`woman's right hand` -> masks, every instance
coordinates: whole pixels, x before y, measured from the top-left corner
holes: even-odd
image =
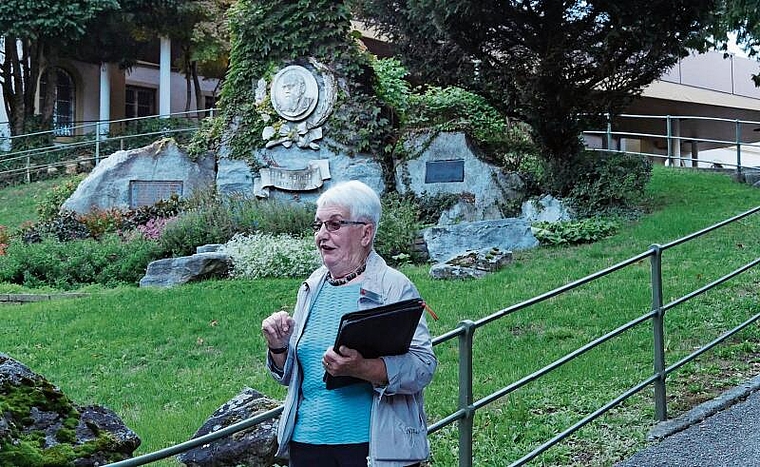
[[[261,329],[263,335],[267,342],[268,346],[273,349],[287,347],[294,328],[295,321],[290,317],[287,311],[278,311],[263,320]]]

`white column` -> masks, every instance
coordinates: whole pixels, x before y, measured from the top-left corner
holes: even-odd
[[[681,134],[681,130],[680,119],[676,118],[672,120],[673,126],[672,125],[673,143],[673,155],[674,159],[673,162],[674,166],[678,167],[685,166],[684,161],[680,159],[682,155],[681,150],[682,140],[678,138],[680,138]]]
[[[159,114],[161,117],[168,118],[171,112],[171,89],[170,85],[171,69],[171,40],[163,35],[160,39],[160,71],[159,94]]]
[[[106,63],[101,63],[100,70],[99,116],[98,133],[100,135],[106,135],[109,133],[110,107],[110,92],[109,65]]]

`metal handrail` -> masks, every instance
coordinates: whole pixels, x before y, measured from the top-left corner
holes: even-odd
[[[162,130],[131,134],[109,136],[108,133],[101,133],[98,125],[103,124],[109,125],[175,117],[184,117],[190,114],[197,114],[202,111],[175,112],[166,116],[154,115],[150,116],[104,121],[69,127],[73,130],[96,128],[95,132],[85,134],[80,136],[92,138],[87,140],[61,143],[57,143],[50,146],[0,153],[0,164],[11,164],[11,168],[0,170],[0,176],[11,176],[24,175],[23,181],[27,183],[31,182],[33,173],[54,167],[92,161],[97,165],[101,159],[101,146],[106,143],[119,141],[122,150],[125,142],[136,138],[151,137],[156,137],[197,131],[198,125],[192,125],[187,128],[167,128]],[[75,159],[61,159],[51,162],[39,162],[33,161],[33,157],[46,156],[57,153],[64,153],[70,150],[79,150],[93,147],[93,155],[89,157],[79,156]],[[11,141],[16,138],[55,134],[56,130],[46,130],[46,131],[13,136],[4,139]],[[216,109],[208,109],[201,112],[208,113],[209,117],[213,116]]]
[[[607,151],[612,150],[614,138],[621,138],[666,140],[667,144],[666,154],[647,153],[627,151],[619,151],[638,154],[653,158],[663,159],[667,161],[690,162],[699,168],[699,163],[716,163],[716,161],[676,156],[676,146],[683,142],[691,142],[695,144],[706,143],[728,148],[736,146],[736,164],[728,164],[721,161],[720,165],[729,165],[735,169],[738,175],[742,174],[743,168],[759,169],[760,167],[743,165],[741,161],[741,153],[742,147],[760,147],[760,142],[743,142],[742,130],[745,126],[750,125],[756,127],[760,125],[760,121],[689,115],[677,115],[603,114],[607,121],[605,129],[592,129],[584,130],[581,134],[601,136],[605,148],[589,148],[594,150]],[[702,136],[696,137],[692,136],[686,137],[673,133],[673,121],[688,121],[697,120],[731,124],[735,126],[735,136],[733,140],[719,139]],[[622,131],[613,131],[613,120],[627,119],[647,119],[661,120],[665,127],[665,134]]]
[[[760,212],[759,206],[663,245],[654,245],[644,252],[604,269],[530,299],[493,313],[477,321],[466,320],[455,328],[433,339],[433,345],[438,345],[455,338],[459,338],[459,372],[460,378],[459,405],[455,411],[442,419],[428,426],[428,433],[432,434],[447,426],[457,422],[459,426],[459,467],[472,467],[473,419],[475,412],[533,381],[537,380],[592,349],[648,321],[652,321],[655,346],[655,369],[654,374],[637,383],[610,401],[512,463],[512,467],[522,466],[629,398],[651,385],[655,386],[655,405],[657,418],[661,421],[667,419],[664,385],[667,375],[754,323],[760,321],[759,313],[668,367],[664,365],[664,341],[662,337],[665,312],[714,288],[757,266],[760,262],[758,258],[712,282],[666,304],[662,304],[662,275],[661,264],[663,251],[670,249]],[[472,398],[472,346],[476,329],[520,310],[552,298],[637,263],[647,258],[651,261],[652,309],[623,325],[587,343],[540,369],[476,401]],[[278,416],[279,412],[269,411],[215,433],[190,440],[168,448],[115,463],[110,465],[116,467],[130,467],[142,465],[177,454],[232,433],[252,427],[258,423]]]
[[[67,130],[76,130],[97,129],[101,125],[108,125],[133,122],[137,121],[164,118],[171,118],[181,116],[187,116],[192,114],[196,115],[206,113],[212,115],[217,111],[216,107],[211,109],[197,110],[170,113],[166,115],[161,115],[157,114],[153,115],[120,119],[107,120],[94,120],[88,121],[80,125],[68,126]],[[52,129],[18,135],[13,135],[3,138],[11,140],[19,138],[26,138],[34,136],[52,135],[56,136],[57,129]]]

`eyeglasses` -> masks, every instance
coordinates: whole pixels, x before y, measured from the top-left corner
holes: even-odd
[[[333,220],[321,221],[314,221],[311,225],[314,232],[316,233],[320,231],[323,225],[326,227],[327,231],[332,232],[339,230],[343,225],[366,225],[367,222],[360,221],[355,221],[339,220],[331,219]]]

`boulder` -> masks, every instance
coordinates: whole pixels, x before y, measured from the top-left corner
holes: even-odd
[[[502,251],[510,251],[537,247],[539,243],[531,231],[530,221],[520,218],[506,218],[508,219],[489,220],[451,225],[434,226],[423,230],[423,237],[426,244],[430,259],[435,262],[442,262],[467,251],[489,249],[494,247]]]
[[[250,167],[245,161],[237,159],[232,159],[228,157],[221,157],[218,162],[216,177],[216,185],[218,192],[227,195],[236,195],[251,196],[253,193],[253,173]]]
[[[79,185],[75,191],[62,205],[62,209],[83,214],[93,210],[128,209],[146,205],[151,205],[176,193],[183,197],[189,197],[196,190],[212,186],[215,178],[216,164],[214,156],[210,153],[197,161],[191,160],[173,139],[164,139],[142,148],[118,151],[101,161]]]
[[[59,388],[8,355],[0,353],[0,401],[8,405],[0,414],[0,465],[70,465],[80,467],[98,466],[130,458],[141,443],[140,438],[110,409],[100,406],[79,406],[71,401]]]
[[[573,219],[572,209],[566,205],[563,201],[547,194],[540,197],[523,202],[521,212],[521,216],[531,223],[541,221],[551,222],[568,221]]]
[[[202,245],[197,247],[196,249],[196,253],[204,253],[217,252],[224,247],[224,244],[205,244],[207,245]]]
[[[145,275],[138,284],[142,287],[150,286],[163,287],[169,287],[193,281],[208,279],[214,277],[227,277],[232,264],[230,257],[226,254],[212,251],[182,257],[162,259],[149,263]]]
[[[515,173],[505,173],[498,167],[482,160],[479,156],[480,152],[464,133],[453,133],[444,132],[433,135],[424,133],[410,139],[406,149],[417,156],[402,161],[396,166],[395,173],[396,188],[400,193],[411,192],[419,196],[434,196],[442,194],[458,194],[460,202],[441,214],[438,225],[499,219],[511,214],[508,210],[508,206],[517,205],[524,195],[524,181]]]
[[[454,257],[444,262],[434,265],[429,272],[430,276],[435,279],[451,279],[480,278],[492,272],[498,271],[512,261],[512,252],[499,250],[498,248],[487,248],[475,251],[469,251]]]
[[[268,467],[274,464],[277,447],[276,435],[278,419],[273,419],[234,434],[203,445],[179,455],[177,459],[185,465],[195,467],[234,467],[243,465],[251,467]],[[256,415],[278,407],[281,403],[271,399],[250,388],[245,388],[242,392],[216,410],[191,438],[197,438],[204,435],[215,432]]]

